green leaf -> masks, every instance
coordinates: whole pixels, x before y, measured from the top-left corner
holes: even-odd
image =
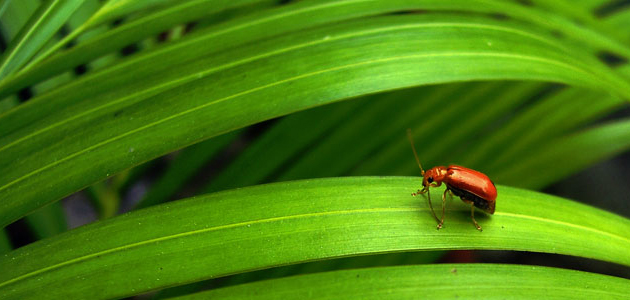
[[[551,11],[555,14],[562,14],[569,18],[575,19],[578,24],[584,24],[581,26],[592,28],[614,39],[625,42],[621,33],[617,28],[611,27],[597,19],[587,8],[580,5],[575,5],[574,1],[561,0],[557,1],[531,0],[535,5]]]
[[[605,35],[564,18],[558,14],[551,14],[546,11],[503,1],[481,0],[432,0],[420,2],[413,0],[371,1],[349,1],[325,0],[327,1],[302,1],[273,10],[267,10],[255,15],[237,19],[212,29],[210,35],[203,34],[192,37],[181,44],[176,44],[155,53],[172,61],[181,56],[190,59],[206,56],[209,51],[216,51],[258,40],[327,23],[365,16],[412,10],[453,11],[463,11],[468,13],[505,14],[515,19],[533,23],[529,28],[542,27],[552,32],[559,32],[587,44],[597,50],[605,49],[630,57],[630,50],[622,43],[610,39]],[[179,23],[194,20],[201,17],[198,13],[210,14],[220,7],[225,8],[251,3],[266,2],[261,0],[242,0],[240,1],[199,1],[182,2],[151,14],[141,19],[121,27],[55,56],[38,64],[33,64],[15,77],[0,83],[0,96],[59,73],[146,37],[174,26]],[[137,5],[143,6],[146,1],[134,2],[122,1],[125,5],[112,11],[105,5],[88,23],[101,23],[100,15],[117,15]],[[162,59],[155,59],[156,63],[163,63]],[[186,52],[181,47],[190,48]],[[221,41],[215,44],[212,40]],[[77,30],[69,36],[74,36]]]
[[[577,127],[590,122],[623,105],[624,101],[614,97],[607,97],[597,92],[576,88],[563,90],[539,100],[534,104],[520,110],[512,120],[494,133],[480,137],[480,142],[469,149],[466,156],[462,158],[462,164],[473,166],[479,166],[484,165],[488,173],[499,169],[515,160],[519,160],[533,152],[532,148],[569,133]],[[590,106],[586,111],[584,106]],[[513,137],[519,137],[516,141]]]
[[[208,161],[227,145],[237,137],[236,131],[228,134],[222,135],[191,146],[181,151],[175,159],[170,163],[168,168],[160,178],[156,181],[145,195],[136,206],[136,208],[143,208],[165,202],[179,191],[185,183],[189,181],[205,164]]]
[[[63,29],[70,32],[62,37],[46,46],[38,55],[22,68],[20,69],[18,73],[8,79],[9,80],[28,70],[34,65],[38,65],[41,61],[46,59],[53,53],[54,53],[63,47],[68,47],[68,43],[72,41],[78,42],[100,30],[93,31],[85,35],[79,36],[88,28],[87,20],[100,8],[101,4],[98,0],[84,0],[84,2],[79,6],[71,17],[67,21]],[[71,70],[70,68],[66,68],[67,72]],[[45,76],[51,79],[52,76]],[[58,75],[58,73],[53,75]]]
[[[52,54],[58,51],[70,41],[90,28],[128,12],[156,5],[155,1],[115,1],[108,2],[88,20],[41,56],[30,64],[15,77],[0,84],[0,90],[7,92],[13,91],[20,86],[33,83],[99,57],[145,38],[155,35],[176,25],[193,21],[229,8],[254,2],[258,2],[262,0],[248,0],[180,1],[126,24],[95,37],[47,60]]]
[[[91,16],[90,20],[87,21],[85,26],[92,27],[97,26],[106,22],[112,21],[117,18],[123,17],[124,15],[163,5],[169,2],[175,2],[175,0],[109,0],[102,5],[100,9]],[[200,2],[198,1],[185,1],[184,5],[188,5],[192,2]]]
[[[181,297],[173,298],[178,300],[191,299],[388,299],[416,299],[420,296],[427,299],[593,299],[625,299],[630,292],[630,280],[577,271],[535,266],[488,264],[437,264],[429,265],[359,269],[321,273],[263,281],[208,291]]]
[[[75,10],[84,2],[82,1],[70,1],[48,0],[43,2],[39,9],[33,14],[28,22],[11,42],[0,60],[0,80],[15,72],[39,51],[45,44],[70,17]]]
[[[606,19],[605,21],[609,26],[619,28],[627,28],[630,23],[630,9],[626,8],[626,9],[621,10]],[[630,31],[624,31],[620,33],[623,34],[626,38],[626,40],[630,40]]]
[[[116,215],[119,210],[121,199],[118,191],[114,186],[113,188],[110,180],[106,180],[94,184],[89,187],[86,191],[92,203],[99,215],[99,218],[109,218]]]
[[[437,91],[430,88],[423,87],[416,89],[408,89],[383,95],[366,103],[358,110],[353,118],[349,118],[334,131],[327,135],[325,140],[320,141],[308,149],[301,159],[295,161],[275,179],[279,181],[330,176],[340,176],[346,173],[352,166],[360,165],[362,161],[368,159],[368,155],[374,150],[375,146],[380,145],[383,141],[404,133],[407,126],[430,109],[440,97],[430,97],[436,94],[441,95],[439,86]],[[421,96],[426,96],[422,105],[414,105]],[[481,90],[487,86],[481,83]],[[403,107],[408,107],[404,111],[400,112]],[[342,153],[338,153],[340,149],[345,149]],[[379,119],[383,121],[374,122]]]
[[[536,91],[538,83],[515,83],[498,82],[494,83],[461,86],[440,86],[441,92],[424,98],[422,103],[404,111],[407,120],[392,132],[389,136],[396,136],[381,147],[378,152],[372,153],[366,161],[357,165],[351,175],[377,175],[418,174],[418,169],[415,163],[409,163],[412,158],[411,148],[408,141],[404,136],[405,126],[412,129],[416,146],[423,165],[428,166],[452,164],[460,164],[456,157],[462,153],[467,156],[470,150],[482,137],[477,137],[481,131],[484,136],[492,136],[500,124],[485,130],[484,126],[494,122],[503,116],[511,114],[518,114],[520,110],[512,111],[520,104],[530,99],[532,90]],[[472,168],[480,165],[463,164]],[[439,114],[431,110],[439,107]],[[403,112],[394,115],[398,118]]]
[[[238,274],[222,278],[208,280],[161,290],[151,299],[162,299],[190,294],[202,290],[212,289],[257,281],[304,274],[318,273],[328,271],[375,267],[433,263],[443,256],[447,252],[443,251],[423,251],[419,252],[401,252],[371,255],[347,257],[305,263],[285,266]]]
[[[2,25],[2,31],[4,38],[8,41],[13,40],[17,34],[24,26],[31,16],[41,4],[39,0],[25,0],[19,2],[19,6],[15,1],[2,1],[2,14],[0,14],[0,21]]]
[[[507,183],[517,186],[524,186],[536,188],[542,188],[549,182],[562,178],[598,161],[626,151],[630,148],[630,118],[618,121],[611,122],[554,140],[544,144],[522,160],[514,160],[510,167],[496,173],[494,178],[503,183]],[[553,164],[553,168],[546,168],[545,172],[540,173],[536,171]],[[532,176],[523,176],[523,174],[536,174]],[[603,143],[607,147],[602,147]]]
[[[0,273],[0,294],[8,298],[79,298],[88,293],[104,298],[122,297],[164,287],[265,268],[329,258],[377,253],[423,250],[462,249],[494,249],[547,252],[579,256],[630,265],[630,241],[627,235],[630,230],[630,220],[586,205],[539,193],[499,186],[496,213],[491,216],[478,213],[477,219],[484,231],[477,231],[470,220],[469,207],[456,199],[447,203],[446,220],[443,229],[438,230],[424,198],[409,195],[421,185],[418,177],[347,177],[279,183],[227,191],[156,206],[85,226],[26,246],[0,257],[0,269],[10,271]],[[433,199],[439,199],[442,191],[436,187],[432,192]]]
[[[339,127],[346,127],[344,123],[352,115],[354,120],[367,109],[371,111],[375,100],[381,102],[385,100],[382,95],[374,95],[358,100],[333,104],[314,108],[303,112],[293,114],[280,120],[269,129],[259,138],[245,149],[234,161],[219,174],[209,182],[203,192],[214,192],[220,190],[259,184],[276,177],[277,173],[285,172],[282,167],[286,165],[293,165],[312,147],[316,147],[336,133]],[[325,163],[326,166],[317,167],[329,167],[330,163]],[[336,174],[328,173],[329,177]]]
[[[19,101],[16,95],[12,97],[10,97],[0,100],[0,114],[1,114],[13,108],[18,105],[19,105]]]
[[[60,202],[54,202],[35,211],[25,217],[26,221],[37,239],[40,239],[56,235],[67,230],[68,228],[63,208]]]
[[[596,92],[577,88],[567,88],[532,99],[532,94],[544,92],[544,88],[536,88],[537,83],[527,84],[520,83],[509,87],[496,86],[505,92],[492,90],[479,93],[481,87],[477,86],[456,89],[455,96],[446,95],[439,101],[455,103],[440,107],[439,114],[417,112],[416,116],[424,116],[413,122],[408,122],[413,129],[420,158],[424,166],[459,164],[483,171],[497,183],[528,188],[541,188],[602,160],[630,149],[629,139],[621,124],[604,126],[612,128],[592,128],[593,132],[586,134],[580,132],[590,123],[608,113],[625,106],[623,100]],[[399,128],[397,138],[383,145],[363,162],[356,162],[352,175],[401,174],[418,174],[417,166],[411,163],[411,148]],[[352,153],[354,148],[363,149],[367,143],[359,142],[352,147],[341,145],[340,149],[352,148],[337,155],[351,161],[356,155]],[[404,115],[403,111],[393,114],[396,118],[381,117],[382,123],[390,124]],[[517,110],[505,110],[505,106],[515,105],[528,101]],[[479,126],[490,120],[494,123],[487,127]],[[480,99],[470,99],[477,92]],[[525,178],[522,174],[537,174]],[[365,131],[366,138],[372,131]],[[605,136],[592,138],[600,133]],[[455,90],[453,86],[444,89]],[[573,136],[569,142],[566,136]],[[413,111],[412,107],[404,111]],[[322,167],[320,172],[327,172]]]
[[[6,225],[32,210],[122,170],[177,149],[219,134],[251,124],[299,110],[359,95],[415,85],[466,80],[498,79],[549,80],[601,88],[610,88],[620,94],[630,94],[627,84],[614,73],[599,66],[591,65],[566,51],[552,39],[507,21],[484,18],[426,14],[422,15],[398,15],[348,22],[283,36],[198,60],[163,70],[163,66],[145,66],[155,72],[134,85],[114,89],[119,78],[90,77],[33,101],[0,118],[2,136],[0,140],[0,197],[11,200],[0,203],[0,225]],[[18,118],[22,114],[40,114],[47,112],[48,117],[18,129],[14,124],[23,124],[30,117]],[[68,106],[62,104],[73,99],[91,99]],[[46,102],[45,98],[58,96],[63,91],[62,100]]]

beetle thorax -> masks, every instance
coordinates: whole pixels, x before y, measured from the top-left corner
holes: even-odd
[[[445,178],[447,174],[447,168],[442,166],[438,166],[440,167],[435,167],[428,170],[424,173],[423,184],[426,187],[434,183],[435,186],[439,186]]]

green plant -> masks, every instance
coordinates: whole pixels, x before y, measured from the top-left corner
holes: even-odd
[[[599,209],[521,188],[539,189],[630,148],[630,119],[595,122],[626,106],[630,97],[629,68],[601,58],[601,53],[625,63],[630,58],[628,25],[630,10],[619,9],[606,18],[594,16],[594,11],[605,12],[606,1],[502,1],[494,0],[296,1],[278,5],[277,1],[247,0],[134,1],[110,0],[101,5],[98,1],[27,1],[21,6],[6,0],[1,5],[3,28],[11,40],[3,54],[0,73],[0,173],[0,227],[23,218],[42,240],[10,252],[9,240],[0,234],[0,269],[0,298],[60,297],[118,298],[178,286],[155,296],[187,294],[203,289],[191,283],[219,277],[205,286],[234,285],[208,292],[216,296],[311,297],[374,298],[412,296],[421,285],[446,284],[442,289],[421,288],[440,297],[531,297],[530,293],[554,290],[547,297],[624,297],[629,291],[627,279],[560,269],[499,265],[442,265],[379,267],[434,261],[439,252],[414,252],[462,249],[520,250],[574,255],[630,266],[630,220]],[[481,233],[472,228],[466,208],[458,201],[449,201],[445,228],[437,232],[423,199],[409,196],[420,185],[418,178],[392,176],[419,174],[403,132],[410,127],[417,136],[419,154],[425,167],[454,162],[486,172],[499,186],[496,215],[478,217],[485,230]],[[87,187],[102,220],[67,232],[57,200]],[[139,210],[114,218],[127,191],[164,155],[175,152],[164,173],[136,205]],[[210,161],[214,171],[210,179],[194,185],[199,197],[156,205],[176,197]],[[19,105],[18,92],[27,88],[35,97]],[[244,128],[271,119],[258,135]],[[117,52],[132,44],[136,52],[120,57]],[[63,26],[70,33],[59,39],[54,33]],[[231,190],[260,183],[305,179]],[[490,293],[486,282],[501,281]],[[364,259],[332,259],[364,255]]]

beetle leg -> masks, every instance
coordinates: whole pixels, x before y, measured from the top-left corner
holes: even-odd
[[[442,213],[441,220],[440,220],[438,225],[438,229],[441,228],[444,222],[445,211],[445,207],[446,195],[448,193],[449,189],[447,188],[444,192],[442,196]]]
[[[437,217],[432,206],[432,202],[430,197],[430,193],[428,188],[426,188],[421,191],[418,192],[421,193],[427,193],[427,195],[429,206],[431,210],[432,214],[438,223],[437,229],[439,229],[441,228],[441,224],[439,219]]]
[[[475,206],[474,208],[474,203],[471,203],[471,216],[472,220],[474,223],[474,224],[479,231],[482,231],[482,229],[478,224],[474,217],[474,212]]]
[[[422,194],[427,193],[427,197],[430,209],[431,209],[432,214],[438,223],[437,228],[438,229],[440,229],[442,226],[444,215],[444,211],[442,217],[442,221],[439,220],[436,215],[432,206],[432,202],[430,196],[429,188],[428,187],[424,187],[422,190],[418,190],[416,193],[412,193],[412,196],[414,196]]]

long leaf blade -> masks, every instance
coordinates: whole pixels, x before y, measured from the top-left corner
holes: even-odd
[[[418,250],[459,249],[502,249],[547,252],[574,255],[630,265],[630,220],[592,207],[547,195],[500,186],[496,212],[493,216],[476,215],[484,231],[478,232],[471,223],[468,206],[457,200],[448,203],[447,216],[444,228],[438,231],[425,199],[409,195],[419,186],[419,179],[411,177],[349,177],[279,183],[233,190],[157,206],[86,226],[24,247],[0,257],[0,268],[9,271],[0,273],[0,294],[8,298],[37,298],[39,290],[48,297],[79,297],[88,291],[97,291],[101,298],[121,297],[159,288],[210,278],[276,266],[329,258],[375,253]],[[441,190],[433,189],[433,199],[439,199]]]

